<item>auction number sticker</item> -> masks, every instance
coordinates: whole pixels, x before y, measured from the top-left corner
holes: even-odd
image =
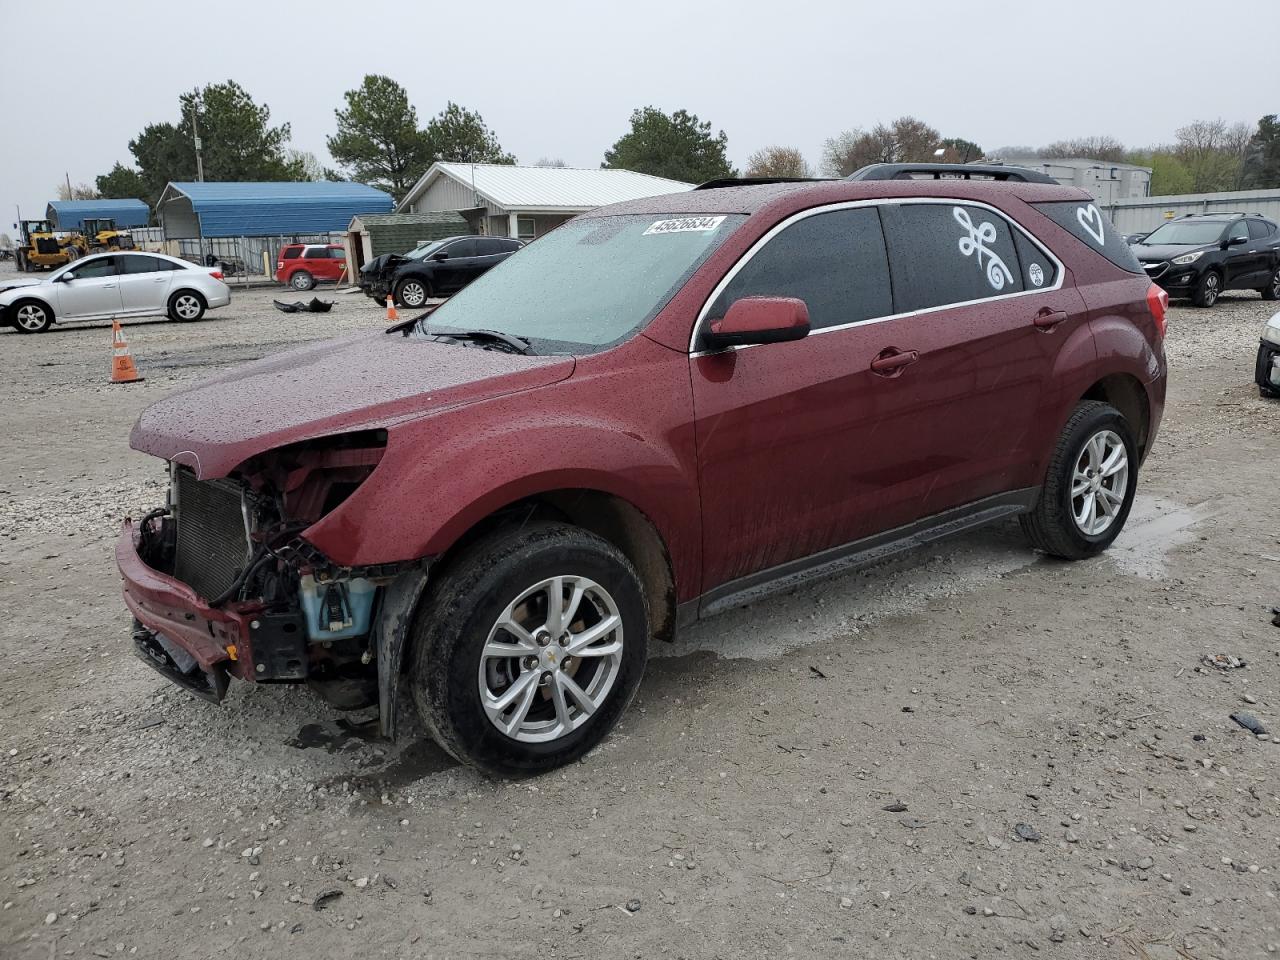
[[[719,216],[693,217],[661,220],[652,224],[644,231],[643,235],[649,235],[691,232],[707,232],[714,231],[727,217]]]

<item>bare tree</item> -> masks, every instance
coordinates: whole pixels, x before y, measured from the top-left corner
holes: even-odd
[[[548,168],[567,168],[568,164],[561,158],[540,157],[534,164],[535,167]]]
[[[774,145],[760,149],[750,155],[745,173],[746,177],[809,177],[813,175],[812,169],[799,150],[794,148]]]
[[[1055,142],[1039,149],[1036,154],[1044,159],[1067,158],[1084,158],[1112,162],[1122,162],[1126,152],[1124,145],[1115,138],[1104,135],[1077,138]]]
[[[1230,127],[1222,119],[1194,121],[1176,131],[1177,144],[1175,152],[1178,158],[1191,173],[1194,192],[1215,192],[1236,189],[1242,181],[1244,161],[1253,130],[1248,124],[1238,123]]]
[[[61,181],[56,188],[56,197],[61,201],[97,199],[99,195],[96,189],[85,183],[71,185],[65,181]]]
[[[935,152],[941,148],[938,130],[921,121],[910,116],[898,118],[889,125],[879,124],[869,131],[854,128],[826,141],[823,150],[823,166],[828,175],[845,176],[870,163],[885,162],[915,162],[935,159]]]

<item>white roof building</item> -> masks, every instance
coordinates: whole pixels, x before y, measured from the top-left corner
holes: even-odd
[[[595,169],[439,162],[433,164],[397,205],[397,213],[456,212],[466,220],[474,233],[531,240],[578,214],[603,205],[688,190],[691,184],[620,169]]]
[[[1144,197],[1150,194],[1152,168],[1132,164],[1083,158],[1059,158],[1049,159],[1010,156],[999,158],[1005,164],[1041,170],[1062,184],[1079,187],[1090,192],[1101,202],[1108,203],[1123,199]]]

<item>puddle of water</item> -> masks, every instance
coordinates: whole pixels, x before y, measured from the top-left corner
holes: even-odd
[[[1185,506],[1164,498],[1138,497],[1135,501],[1124,530],[1103,556],[1129,574],[1153,580],[1162,579],[1166,568],[1168,554],[1178,546],[1194,540],[1198,535],[1192,528],[1197,524],[1215,515],[1218,510],[1217,500],[1209,500],[1193,506]]]
[[[381,740],[378,720],[355,723],[345,718],[340,718],[335,721],[322,723],[308,723],[301,727],[295,736],[285,741],[285,745],[300,749],[322,749],[331,754],[339,753],[345,750],[358,748],[360,744]]]

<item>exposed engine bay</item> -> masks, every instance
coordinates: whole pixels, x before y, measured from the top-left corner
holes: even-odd
[[[250,650],[242,650],[239,643],[224,643],[229,662],[252,661],[250,680],[265,682],[306,682],[337,708],[356,709],[378,702],[377,654],[373,627],[382,590],[406,566],[398,563],[364,568],[337,567],[300,536],[305,529],[340,505],[373,470],[385,450],[386,431],[366,431],[277,449],[244,462],[231,477],[199,480],[189,468],[171,463],[168,503],[144,517],[138,528],[137,554],[147,566],[190,587],[208,607],[248,620]],[[203,669],[182,645],[137,621],[134,640],[152,665],[207,699],[220,700],[227,684]]]

